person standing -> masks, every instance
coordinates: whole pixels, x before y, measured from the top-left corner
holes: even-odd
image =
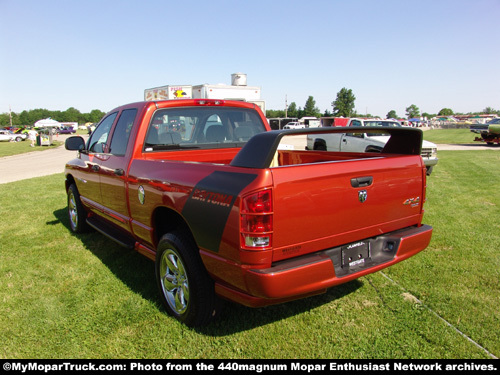
[[[36,137],[38,136],[38,132],[34,129],[32,129],[28,132],[28,136],[31,142],[31,147],[35,147]]]

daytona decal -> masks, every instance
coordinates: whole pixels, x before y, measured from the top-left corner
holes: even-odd
[[[212,251],[218,252],[221,239],[230,212],[239,193],[254,180],[258,176],[255,174],[250,174],[216,171],[197,183],[193,189],[182,211],[182,215],[191,226],[196,241],[199,246]]]

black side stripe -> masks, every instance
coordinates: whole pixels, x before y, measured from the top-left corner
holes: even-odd
[[[218,252],[223,233],[231,210],[239,193],[255,179],[258,175],[230,172],[216,171],[198,182],[191,193],[181,213],[190,226],[196,241],[199,246],[212,251]]]

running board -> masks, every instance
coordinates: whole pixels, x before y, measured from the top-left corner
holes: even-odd
[[[123,232],[112,225],[104,221],[99,219],[94,216],[92,216],[86,219],[87,224],[110,239],[122,246],[128,249],[133,250],[135,247],[135,241],[132,237],[127,235]]]

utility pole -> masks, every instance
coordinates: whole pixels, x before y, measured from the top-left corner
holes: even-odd
[[[11,107],[9,104],[9,115],[10,121],[9,121],[11,129],[12,127],[12,118]]]
[[[287,95],[285,95],[285,118],[288,118],[287,112],[288,108],[287,99]]]

